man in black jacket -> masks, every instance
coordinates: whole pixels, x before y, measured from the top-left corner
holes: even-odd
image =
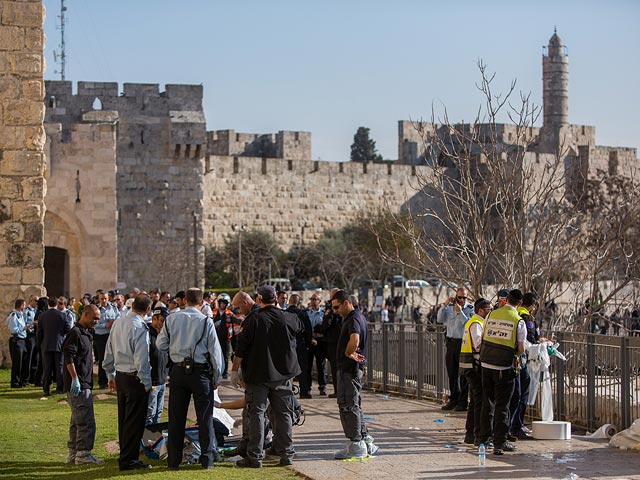
[[[63,372],[64,384],[64,390],[67,394],[67,400],[72,412],[69,431],[68,454],[66,463],[85,464],[103,464],[104,460],[95,457],[92,453],[95,439],[96,427],[92,395],[93,381],[92,338],[92,328],[100,320],[100,310],[94,305],[89,305],[84,310],[80,319],[67,335],[62,346],[65,368]]]
[[[286,311],[295,314],[300,320],[304,327],[304,331],[300,333],[296,339],[296,351],[299,365],[301,372],[298,377],[300,386],[300,399],[312,399],[311,390],[311,373],[308,367],[308,361],[309,351],[311,347],[312,339],[312,327],[308,313],[300,307],[300,296],[297,294],[292,294],[289,298],[289,305]]]
[[[261,468],[264,455],[263,449],[265,413],[269,403],[272,410],[271,420],[273,425],[274,435],[272,446],[273,452],[280,457],[280,465],[291,465],[293,456],[292,425],[294,398],[292,387],[292,379],[301,372],[297,361],[295,338],[305,330],[298,316],[279,309],[276,305],[276,292],[272,286],[263,286],[258,289],[258,302],[261,308],[248,314],[244,321],[242,331],[239,335],[231,375],[232,384],[237,385],[241,382],[238,371],[242,365],[242,377],[246,385],[245,398],[250,421],[247,451],[247,457],[235,463],[238,467]]]
[[[63,394],[63,367],[62,346],[66,333],[70,330],[71,326],[68,322],[65,314],[56,308],[58,298],[52,297],[48,299],[48,310],[40,315],[38,321],[38,342],[40,346],[41,356],[43,360],[43,389],[45,397],[50,395],[50,389],[52,373],[54,371],[57,385],[56,394]]]
[[[325,357],[329,360],[333,387],[335,392],[329,395],[330,398],[337,398],[337,376],[336,351],[342,326],[342,319],[339,315],[332,311],[331,301],[328,301],[325,310],[325,314],[321,325],[317,326],[315,329],[316,332],[321,334],[322,336],[318,343]],[[330,291],[330,297],[340,289],[335,288]]]

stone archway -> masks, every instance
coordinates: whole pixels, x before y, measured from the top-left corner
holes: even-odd
[[[49,279],[56,286],[54,291],[48,292],[48,294],[57,295],[61,294],[68,295],[82,295],[81,289],[85,283],[82,278],[80,242],[76,233],[64,219],[47,209],[44,222],[45,226],[44,242],[45,246],[45,279]],[[62,276],[53,270],[61,267],[68,267]]]

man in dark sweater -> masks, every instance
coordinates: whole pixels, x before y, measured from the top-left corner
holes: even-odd
[[[235,463],[238,467],[261,468],[264,455],[263,449],[265,413],[269,403],[272,410],[271,420],[273,425],[274,435],[272,446],[273,452],[280,457],[280,465],[291,465],[293,456],[292,425],[294,398],[292,387],[292,379],[300,373],[296,352],[296,337],[304,331],[304,326],[297,316],[279,309],[276,305],[276,292],[272,286],[263,286],[258,289],[258,302],[262,308],[252,312],[244,319],[243,330],[239,335],[231,375],[232,384],[237,385],[241,382],[238,370],[242,365],[242,379],[246,385],[245,398],[250,422],[247,450],[247,457]]]
[[[103,464],[104,460],[97,458],[92,454],[95,438],[96,428],[92,396],[93,380],[92,342],[93,336],[91,330],[100,318],[100,310],[94,305],[89,305],[84,309],[81,317],[67,335],[62,346],[65,367],[63,372],[64,390],[67,394],[67,400],[72,412],[69,432],[68,455],[66,463],[85,464]]]
[[[303,324],[304,330],[298,336],[296,340],[296,348],[298,363],[302,373],[298,376],[300,387],[300,399],[311,399],[311,384],[312,382],[311,373],[308,367],[308,358],[312,340],[312,329],[308,313],[300,307],[300,296],[297,294],[292,294],[289,298],[289,306],[285,311],[296,314]]]

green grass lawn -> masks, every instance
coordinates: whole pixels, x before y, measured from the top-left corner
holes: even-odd
[[[9,387],[10,371],[0,368],[0,479],[93,479],[112,478],[213,479],[235,480],[260,478],[262,480],[299,478],[293,470],[287,467],[265,467],[260,470],[236,468],[231,462],[216,464],[216,469],[206,471],[197,466],[184,466],[178,471],[167,471],[166,461],[142,459],[153,465],[153,469],[140,473],[118,471],[117,454],[108,455],[104,445],[117,439],[117,405],[115,395],[106,400],[95,401],[97,431],[94,453],[107,462],[102,466],[85,466],[65,465],[70,414],[65,395],[54,395],[42,401],[42,389],[34,387],[15,389]]]

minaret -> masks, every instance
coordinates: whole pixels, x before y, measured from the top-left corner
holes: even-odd
[[[568,57],[565,53],[561,40],[554,27],[554,33],[549,42],[546,55],[543,55],[543,122],[544,142],[551,151],[556,151],[560,144],[561,139],[560,132],[562,128],[568,125]]]

